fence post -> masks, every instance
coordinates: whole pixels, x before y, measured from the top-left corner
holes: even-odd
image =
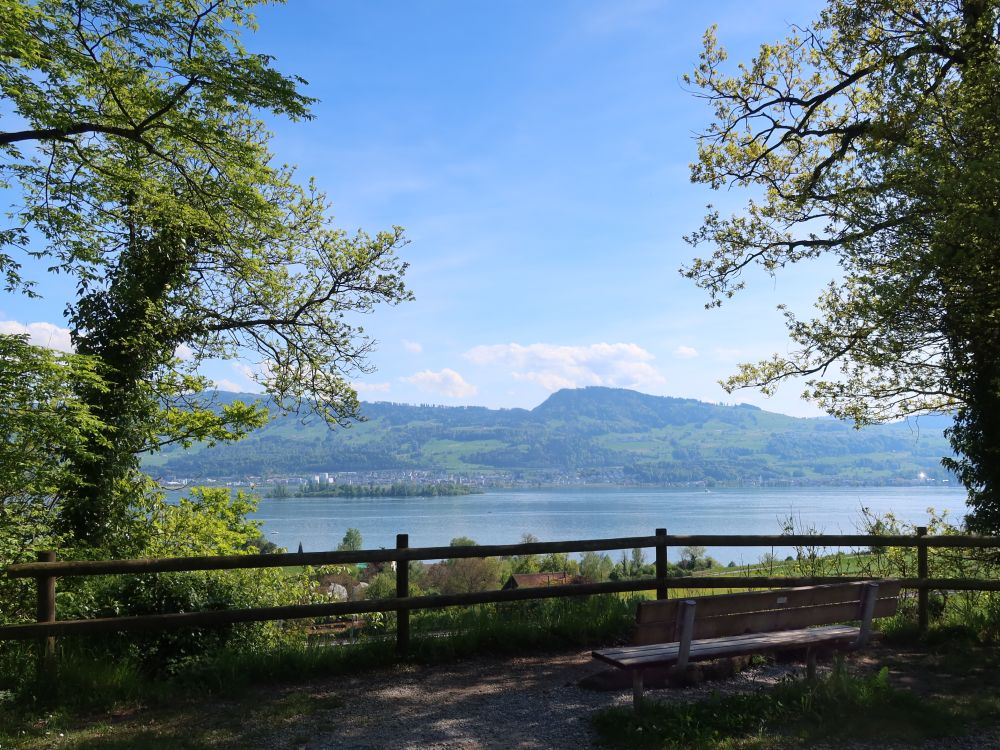
[[[928,550],[926,544],[919,543],[917,547],[918,578],[923,579],[918,592],[918,617],[919,629],[921,633],[926,633],[928,626],[928,591],[925,580],[929,577]],[[916,537],[925,537],[928,532],[927,527],[916,527]]]
[[[409,609],[400,609],[397,613],[397,620],[396,633],[397,641],[396,648],[398,656],[405,657],[408,651],[409,641]],[[409,597],[409,560],[396,560],[396,597]],[[408,533],[397,534],[396,541],[396,550],[408,548]]]
[[[665,599],[669,598],[669,593],[667,581],[667,546],[665,538],[667,533],[666,528],[657,528],[654,535],[664,539],[658,539],[655,551],[655,571],[657,582],[657,599]]]
[[[36,576],[37,596],[37,604],[36,619],[38,623],[56,622],[56,602],[55,598],[56,584],[56,576],[44,575]],[[50,673],[55,664],[56,640],[55,636],[46,636],[39,639],[38,650],[39,676]],[[56,561],[56,551],[37,551],[36,556],[37,561],[43,563]]]

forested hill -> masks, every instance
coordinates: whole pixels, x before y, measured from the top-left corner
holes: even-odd
[[[651,396],[628,390],[593,387],[558,391],[533,410],[413,405],[380,402],[362,404],[367,420],[348,429],[331,430],[315,417],[303,422],[294,415],[279,417],[241,443],[189,450],[169,450],[146,459],[146,468],[164,478],[245,477],[319,472],[422,469],[469,473],[511,472],[525,477],[540,471],[557,471],[596,479],[618,477],[627,482],[653,483],[720,482],[783,480],[807,482],[915,482],[921,472],[938,481],[948,477],[938,462],[950,450],[942,432],[946,422],[939,418],[872,427],[857,431],[849,424],[825,418],[804,419],[768,412],[749,405],[723,406],[686,399]],[[219,399],[255,398],[247,394],[218,393]]]

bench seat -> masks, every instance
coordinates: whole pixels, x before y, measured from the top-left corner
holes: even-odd
[[[830,626],[766,633],[753,633],[722,638],[695,639],[690,642],[689,661],[698,661],[763,653],[774,651],[815,647],[826,645],[843,646],[857,641],[861,628],[844,625]],[[639,646],[628,646],[591,652],[594,657],[613,666],[624,669],[640,669],[675,665],[679,658],[681,643],[674,642]]]
[[[865,646],[871,633],[873,618],[894,615],[898,604],[900,581],[863,581],[683,599],[642,601],[637,607],[635,645],[592,651],[593,657],[610,665],[630,672],[633,680],[633,698],[636,708],[640,709],[643,693],[643,673],[646,668],[667,667],[683,670],[689,662],[798,649],[806,650],[808,675],[814,675],[816,651]],[[860,621],[860,627],[842,624],[846,621]]]

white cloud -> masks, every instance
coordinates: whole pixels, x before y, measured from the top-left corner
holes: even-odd
[[[264,388],[260,385],[260,381],[265,379],[269,373],[269,367],[267,363],[263,363],[256,368],[247,365],[239,362],[231,362],[231,368],[249,381],[248,384],[240,386],[238,390],[242,392],[257,393],[263,392]]]
[[[422,353],[423,349],[422,345],[418,342],[406,340],[404,339],[402,342],[403,348],[408,352],[416,354]]]
[[[246,392],[247,388],[231,380],[226,379],[218,379],[214,381],[214,387],[218,390],[232,392]]]
[[[655,357],[639,345],[628,343],[599,343],[583,346],[568,346],[545,344],[524,345],[513,343],[507,344],[477,346],[465,353],[465,357],[477,365],[497,365],[511,368],[514,380],[536,382],[549,391],[594,385],[643,389],[658,386],[665,382],[663,375],[650,363]]]
[[[182,343],[175,348],[174,356],[184,361],[189,361],[194,359],[194,350],[189,345]]]
[[[699,352],[694,348],[689,346],[681,345],[674,349],[673,353],[675,357],[682,359],[691,359],[699,356]]]
[[[0,334],[15,335],[22,335],[27,334],[32,345],[39,346],[64,352],[73,352],[69,329],[63,328],[47,322],[36,322],[25,324],[15,321],[0,321]]]
[[[242,363],[234,362],[232,365],[233,369],[249,380],[254,380],[257,378],[259,373],[253,368]]]
[[[355,382],[350,385],[359,393],[384,393],[389,391],[391,387],[390,383],[386,382],[378,383],[373,383]]]
[[[535,382],[539,384],[548,391],[553,392],[565,388],[573,388],[578,387],[576,382],[554,372],[512,372],[512,377],[517,381]]]
[[[477,387],[469,383],[457,372],[449,368],[445,368],[438,372],[427,370],[418,372],[411,376],[399,378],[403,381],[411,383],[426,391],[432,392],[455,398],[462,398],[477,394]]]

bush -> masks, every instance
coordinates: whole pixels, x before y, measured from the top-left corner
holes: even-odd
[[[936,591],[929,594],[929,614],[936,627],[951,630],[958,628],[968,629],[975,639],[984,643],[1000,642],[1000,592],[958,591]],[[1000,577],[1000,560],[995,549],[930,548],[928,552],[928,565],[931,577],[994,580]],[[890,548],[873,546],[868,554],[858,556],[861,573],[878,577],[908,577],[917,575],[916,549],[911,548]],[[915,526],[900,521],[891,514],[879,516],[863,508],[862,533],[889,535],[914,535]],[[929,508],[928,533],[932,535],[960,535],[968,532],[951,522],[946,513],[938,513]],[[901,602],[901,609],[915,609],[915,603]]]
[[[449,634],[447,638],[435,637],[426,638],[423,645],[415,645],[415,649],[449,647],[456,653],[510,653],[529,648],[560,648],[599,644],[625,639],[632,629],[637,601],[642,597],[634,595],[624,597],[609,594],[586,597],[555,598],[420,611],[412,613],[411,631],[414,636]]]
[[[945,708],[889,685],[887,667],[871,675],[853,675],[838,661],[829,676],[813,680],[786,680],[771,690],[723,696],[714,693],[708,700],[691,702],[647,703],[638,715],[630,708],[609,709],[596,714],[593,721],[601,741],[608,746],[633,749],[650,748],[703,749],[733,747],[732,741],[751,736],[759,738],[777,734],[790,741],[782,745],[806,747],[817,741],[838,738],[876,738],[881,741],[907,741],[917,738],[947,734],[953,725]]]
[[[265,569],[126,576],[118,577],[93,593],[95,608],[92,615],[99,617],[129,616],[246,608],[300,603],[305,593],[299,580],[284,577],[280,571]],[[170,674],[192,661],[223,649],[244,652],[257,652],[275,647],[292,637],[293,631],[277,622],[256,622],[202,627],[173,627],[158,631],[117,633],[98,640],[91,640],[88,650],[106,651],[132,660],[154,674]]]
[[[308,569],[289,576],[282,568],[106,576],[79,580],[59,592],[56,605],[62,619],[145,615],[286,605],[305,602],[314,595]],[[143,554],[148,557],[170,557],[249,554],[258,552],[254,542],[260,538],[259,524],[245,518],[256,506],[256,498],[238,491],[234,496],[225,488],[195,488],[176,505],[166,503],[162,497],[152,496],[147,529],[149,542]],[[248,653],[265,651],[302,635],[298,629],[275,621],[205,627],[175,627],[153,632],[123,632],[79,642],[62,638],[63,647],[90,657],[104,655],[138,664],[145,671],[158,675],[174,673],[193,662],[223,650]]]

